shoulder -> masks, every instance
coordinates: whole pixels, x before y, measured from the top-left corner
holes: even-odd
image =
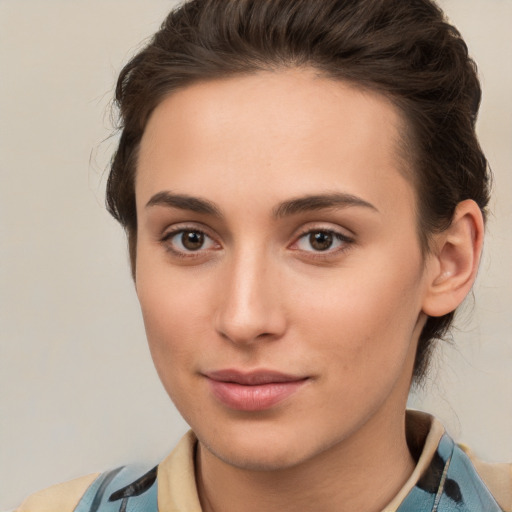
[[[125,509],[129,500],[131,510],[140,510],[146,512],[157,509],[157,501],[163,503],[165,510],[174,510],[201,511],[195,485],[194,466],[194,455],[196,439],[191,430],[181,440],[169,456],[159,465],[149,470],[145,466],[137,465],[124,466],[102,473],[93,474],[47,488],[28,497],[15,512],[77,512],[90,509],[106,511],[113,510],[118,511],[120,506]]]
[[[512,464],[508,463],[488,463],[483,461],[476,457],[474,453],[465,445],[460,445],[460,447],[469,458],[476,471],[504,512],[512,512]]]
[[[33,495],[26,500],[16,512],[89,512],[93,510],[101,510],[105,512],[112,512],[125,509],[130,501],[130,510],[148,512],[157,510],[157,488],[156,484],[157,472],[157,466],[143,473],[141,466],[132,465],[124,466],[98,474],[91,475],[48,488]]]
[[[15,512],[72,512],[75,508],[83,495],[100,474],[98,472],[47,488],[35,493],[27,498]]]
[[[485,511],[498,510],[505,512],[512,512],[512,464],[504,463],[488,463],[481,460],[465,445],[455,443],[438,420],[427,414],[417,411],[408,411],[406,418],[407,439],[411,453],[417,460],[417,465],[407,484],[401,491],[398,502],[402,505],[402,509],[390,507],[390,510],[418,510],[411,503],[417,504],[428,499],[440,506],[435,510],[454,510],[452,505],[457,504],[457,510]]]

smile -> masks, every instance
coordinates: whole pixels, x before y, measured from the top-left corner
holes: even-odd
[[[271,408],[297,392],[307,381],[309,377],[300,377],[269,371],[258,371],[247,373],[240,372],[236,370],[222,370],[206,374],[212,394],[224,405],[232,409],[244,411],[261,411]]]

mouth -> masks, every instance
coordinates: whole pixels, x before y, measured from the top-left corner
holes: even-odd
[[[266,370],[260,370],[249,372],[244,372],[232,369],[209,372],[204,375],[207,379],[211,391],[215,398],[228,408],[243,411],[262,411],[273,407],[295,394],[310,378]]]

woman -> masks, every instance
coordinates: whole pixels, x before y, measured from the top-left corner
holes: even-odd
[[[486,161],[473,131],[481,95],[474,65],[460,36],[431,1],[337,1],[275,0],[271,2],[207,0],[188,2],[171,14],[149,45],[124,68],[118,81],[117,99],[124,127],[106,188],[109,210],[127,231],[133,275],[156,368],[166,390],[192,430],[165,461],[145,474],[134,474],[127,468],[88,477],[32,498],[19,510],[162,510],[205,511],[264,510],[415,510],[510,510],[510,468],[474,464],[431,417],[405,412],[410,383],[424,378],[434,340],[446,333],[455,310],[472,288],[481,253],[489,180]]]

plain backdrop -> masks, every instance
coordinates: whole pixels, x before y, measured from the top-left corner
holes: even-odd
[[[157,379],[146,345],[143,326],[129,272],[124,235],[103,208],[106,168],[116,140],[111,134],[109,107],[116,75],[145,38],[154,32],[174,2],[158,0],[0,0],[0,510],[14,507],[30,492],[57,482],[134,461],[158,462],[173,446],[187,428],[171,404]],[[477,129],[495,175],[495,189],[483,260],[473,298],[466,303],[453,334],[453,344],[441,344],[431,376],[424,389],[412,395],[411,405],[437,414],[454,437],[470,445],[480,456],[495,461],[512,459],[512,320],[512,172],[512,64],[512,0],[444,0],[440,3],[462,32],[479,66],[485,96]]]

